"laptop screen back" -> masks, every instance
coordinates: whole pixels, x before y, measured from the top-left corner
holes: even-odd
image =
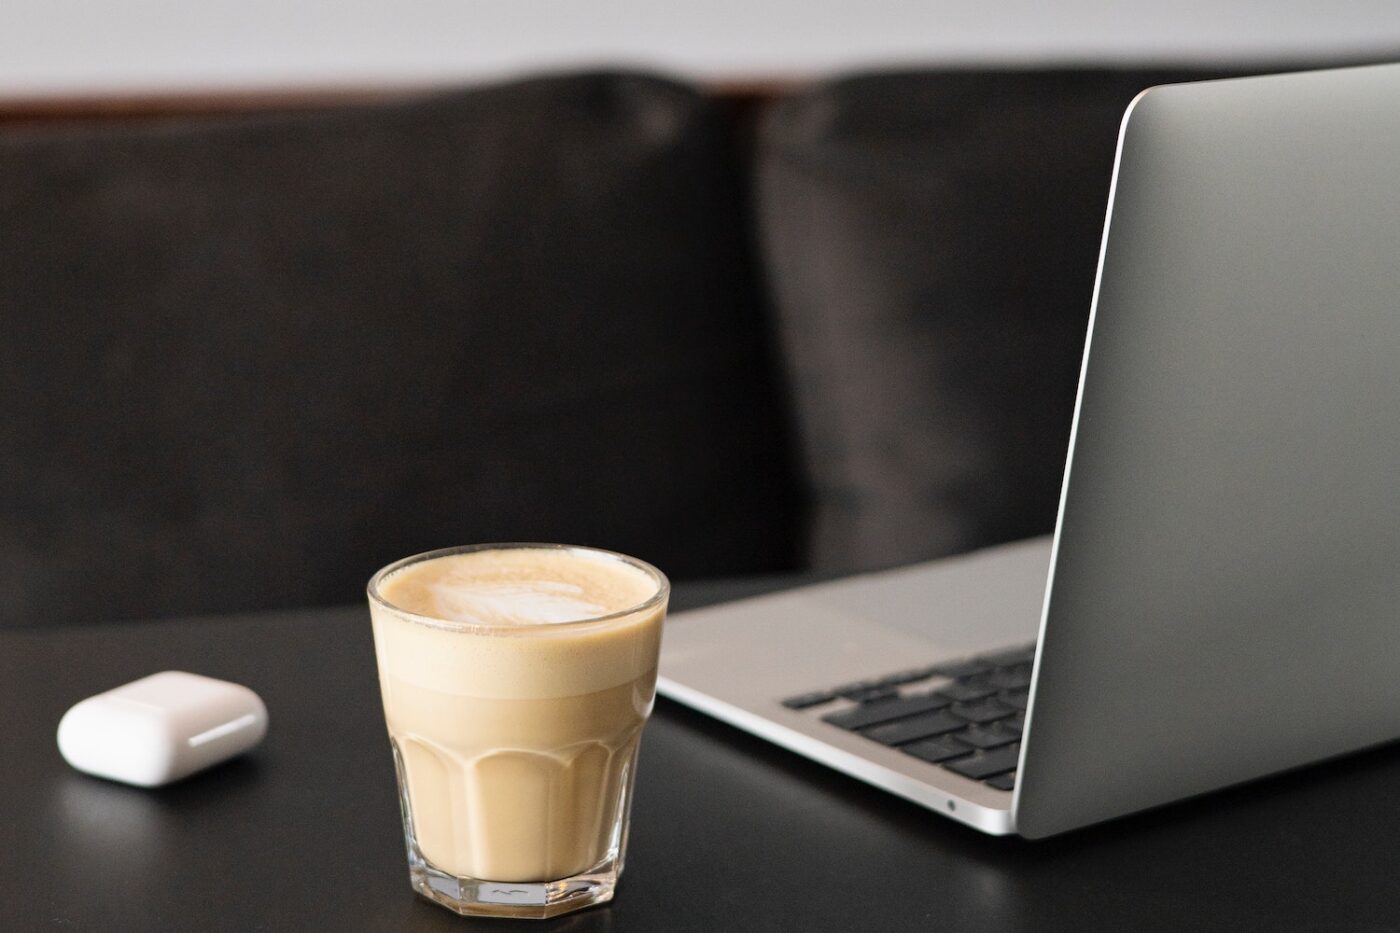
[[[1015,810],[1022,835],[1046,835],[1400,737],[1400,65],[1163,87],[1145,93],[1125,117],[1071,450]]]

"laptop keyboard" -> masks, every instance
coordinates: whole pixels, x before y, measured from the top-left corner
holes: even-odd
[[[1035,649],[1034,643],[1022,647],[955,662],[916,668],[790,697],[781,702],[788,708],[818,713],[823,721],[1006,792],[1013,788]],[[840,708],[827,710],[844,700]]]

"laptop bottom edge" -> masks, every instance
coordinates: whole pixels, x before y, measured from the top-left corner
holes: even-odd
[[[935,770],[931,781],[918,780],[856,754],[837,747],[757,713],[726,702],[662,676],[657,680],[657,691],[661,695],[822,764],[990,835],[1007,835],[1015,832],[1011,811],[1011,793],[1005,793],[1006,804],[1004,808],[976,802],[958,793],[955,787],[962,779]]]

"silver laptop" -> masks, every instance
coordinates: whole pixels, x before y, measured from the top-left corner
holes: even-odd
[[[665,635],[659,691],[669,697],[987,833],[1041,837],[1400,738],[1400,65],[1155,87],[1134,100],[1123,121],[1055,536],[674,616]]]

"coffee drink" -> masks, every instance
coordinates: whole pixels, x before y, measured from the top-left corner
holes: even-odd
[[[508,882],[551,882],[588,872],[619,856],[641,730],[653,703],[666,585],[664,577],[645,565],[606,552],[554,546],[503,547],[430,554],[386,568],[371,584],[371,610],[385,716],[398,766],[410,842],[429,866],[452,877]]]

